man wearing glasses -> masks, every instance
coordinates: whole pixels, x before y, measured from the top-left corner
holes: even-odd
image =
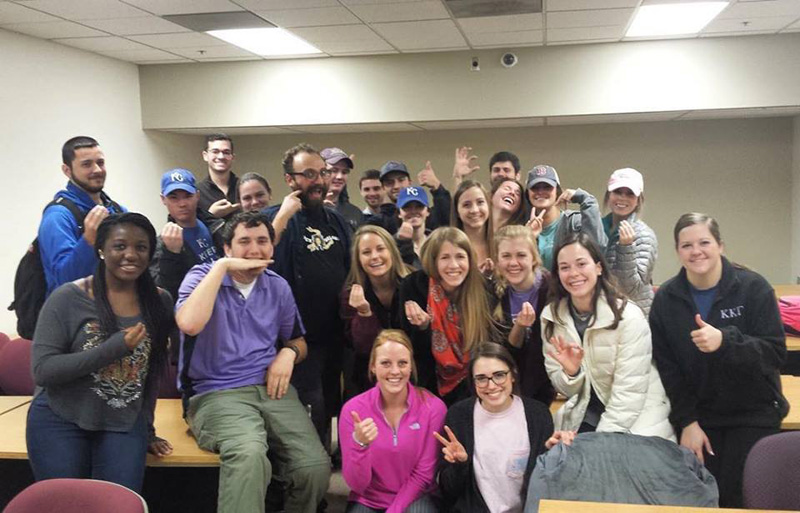
[[[203,159],[208,164],[208,177],[198,184],[199,199],[198,204],[198,215],[203,221],[208,221],[210,217],[228,220],[232,215],[241,210],[238,198],[238,178],[231,170],[235,157],[232,140],[228,135],[220,133],[206,135],[206,147],[202,153]]]
[[[350,266],[349,250],[351,241],[350,227],[342,216],[334,209],[324,205],[332,176],[319,152],[308,144],[300,144],[286,151],[282,162],[285,181],[293,191],[287,198],[299,202],[296,212],[285,222],[285,228],[275,249],[273,270],[282,276],[290,285],[307,332],[308,358],[295,369],[292,381],[303,404],[310,407],[312,420],[324,442],[328,420],[339,412],[340,405],[340,379],[344,341],[344,327],[339,315],[339,296]],[[267,209],[266,214],[273,220],[281,207],[276,205]]]

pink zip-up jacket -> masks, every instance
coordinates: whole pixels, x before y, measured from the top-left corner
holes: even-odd
[[[408,399],[408,408],[401,418],[395,431],[386,421],[381,405],[381,393],[378,385],[351,399],[343,406],[339,419],[339,440],[341,448],[343,476],[351,490],[348,500],[376,509],[386,509],[388,513],[400,513],[422,495],[436,490],[435,475],[439,451],[438,443],[432,433],[442,429],[447,408],[442,401],[424,389],[418,389],[409,384]],[[357,412],[362,421],[372,417],[378,429],[377,438],[364,449],[354,440],[352,411]]]

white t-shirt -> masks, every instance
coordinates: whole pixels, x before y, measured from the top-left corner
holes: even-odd
[[[501,413],[491,413],[486,411],[477,400],[473,412],[475,443],[473,461],[473,467],[478,488],[491,513],[521,513],[523,509],[521,494],[524,476],[530,454],[530,444],[523,402],[519,397],[514,396],[510,407]]]
[[[252,291],[257,280],[253,280],[248,284],[244,284],[239,282],[235,280],[232,280],[235,287],[242,295],[246,300]]]

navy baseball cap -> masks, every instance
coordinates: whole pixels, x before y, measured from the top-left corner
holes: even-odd
[[[323,159],[328,165],[333,165],[343,161],[345,161],[349,168],[353,169],[354,167],[353,161],[350,159],[349,155],[339,148],[334,147],[332,148],[326,148],[321,151],[320,155]]]
[[[399,172],[404,174],[410,178],[410,175],[408,171],[406,166],[402,162],[394,161],[388,161],[381,167],[380,174],[380,178],[381,182],[389,173],[395,172]]]
[[[560,181],[557,172],[552,166],[546,165],[537,165],[528,172],[527,183],[528,190],[538,183],[545,183],[553,187],[557,187],[560,185]]]
[[[178,189],[183,190],[192,194],[196,194],[197,190],[195,183],[195,177],[189,170],[181,168],[176,168],[163,173],[161,181],[161,194],[165,196]]]
[[[416,186],[409,186],[401,189],[398,194],[397,204],[398,208],[403,208],[409,203],[415,201],[421,203],[424,207],[429,207],[427,192],[422,187]]]

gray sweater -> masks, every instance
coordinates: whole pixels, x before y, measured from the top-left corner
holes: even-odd
[[[46,301],[38,319],[32,349],[32,370],[37,387],[35,396],[46,390],[50,408],[62,418],[90,431],[104,430],[125,432],[131,429],[140,413],[145,414],[150,426],[151,439],[153,435],[152,420],[158,389],[158,379],[148,379],[151,340],[148,336],[131,352],[124,343],[124,329],[142,321],[142,316],[116,318],[121,330],[107,337],[102,333],[94,302],[85,291],[73,283],[67,283],[55,290]],[[171,309],[171,299],[167,293],[161,292],[165,307]]]
[[[658,253],[658,245],[656,236],[652,229],[633,214],[628,218],[634,229],[635,239],[631,245],[620,245],[618,230],[614,230],[609,236],[605,256],[611,272],[617,280],[619,288],[632,302],[638,306],[648,315],[654,295],[652,284],[652,275]],[[610,220],[604,220],[606,224],[610,224]]]

